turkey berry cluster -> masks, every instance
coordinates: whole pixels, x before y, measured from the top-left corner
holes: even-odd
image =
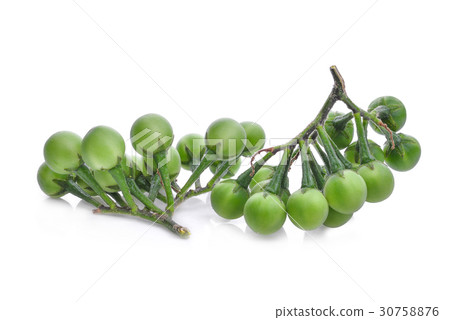
[[[221,118],[211,123],[204,134],[190,133],[180,138],[175,146],[172,126],[163,116],[152,113],[141,116],[132,124],[129,137],[133,148],[132,153],[127,153],[125,141],[120,133],[108,126],[97,126],[88,131],[83,138],[73,132],[61,131],[50,136],[44,146],[44,162],[39,168],[37,177],[40,188],[48,196],[58,198],[70,193],[95,206],[94,212],[133,215],[161,225],[183,238],[190,236],[190,231],[173,220],[173,212],[184,200],[210,192],[212,209],[224,219],[237,219],[243,216],[248,226],[256,233],[271,234],[282,228],[287,218],[297,227],[303,230],[313,230],[322,226],[334,228],[344,225],[367,202],[379,202],[388,198],[394,190],[394,177],[391,170],[408,171],[418,163],[422,151],[419,142],[411,136],[398,132],[406,123],[406,108],[399,99],[389,96],[377,98],[365,110],[360,108],[348,97],[343,79],[336,67],[330,68],[335,84],[315,119],[296,136],[285,144],[263,149],[267,137],[261,125],[251,122],[238,122],[229,118]],[[289,169],[296,160],[302,161],[301,188],[291,193],[289,189]],[[369,125],[374,132],[387,138],[383,148],[367,138]],[[251,157],[251,166],[233,180],[241,165],[243,157]],[[331,110],[337,101],[343,101],[350,111],[345,114]],[[177,177],[182,169],[192,172],[186,182],[180,186]],[[282,152],[281,160],[277,166],[266,165],[277,152]],[[201,176],[209,168],[214,176],[204,185],[200,182]]]

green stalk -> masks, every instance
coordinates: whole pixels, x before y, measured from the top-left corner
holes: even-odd
[[[322,190],[325,184],[325,180],[323,174],[322,169],[318,163],[310,149],[308,149],[308,156],[310,163],[310,167],[313,174],[318,190]]]
[[[164,212],[153,203],[141,190],[136,183],[132,178],[127,178],[126,181],[129,189],[132,195],[134,195],[137,199],[143,203],[145,207],[151,210],[160,214],[164,214]]]
[[[171,186],[171,182],[169,172],[167,166],[166,150],[165,152],[160,152],[154,155],[154,158],[156,162],[159,174],[161,175],[162,182],[166,195],[167,201],[167,205],[166,210],[170,215],[173,214],[174,208],[174,200]]]
[[[183,227],[174,221],[170,216],[166,214],[160,215],[156,213],[147,211],[144,215],[146,215],[142,218],[152,221],[154,221],[159,224],[165,227],[174,233],[182,238],[186,239],[190,236],[190,232],[187,228]]]
[[[349,109],[353,111],[353,113],[360,113],[363,118],[373,122],[391,144],[391,148],[396,147],[394,146],[400,143],[399,138],[379,119],[378,119],[376,115],[368,112],[358,107],[347,95],[345,91],[341,93],[339,99],[346,104]]]
[[[284,175],[285,177],[285,172],[289,166],[292,152],[292,148],[289,148],[284,150],[283,156],[278,167],[277,167],[271,180],[268,184],[265,189],[266,192],[272,193],[276,195],[280,195],[281,191],[281,185],[283,181]]]
[[[171,184],[171,188],[177,193],[179,192],[181,188],[178,184],[177,181],[172,181]]]
[[[94,192],[100,196],[103,201],[113,210],[116,206],[115,202],[110,198],[97,182],[90,171],[88,167],[84,164],[74,171],[75,175],[82,179],[89,187],[91,187]]]
[[[138,185],[140,189],[146,191],[150,190],[151,186],[151,185],[144,175],[138,175],[135,180],[136,184]]]
[[[252,179],[254,174],[275,154],[268,151],[265,156],[256,162],[252,167],[248,169],[244,172],[236,179],[237,183],[245,189],[247,189]],[[211,191],[214,186],[214,182],[216,181],[216,177],[213,177],[208,183],[209,186],[188,191],[183,195],[177,198],[175,202],[175,207],[177,207],[186,200],[191,198]]]
[[[374,161],[375,159],[371,153],[370,150],[366,136],[364,132],[364,128],[362,124],[361,119],[360,113],[355,113],[354,116],[357,130],[358,140],[359,149],[361,164],[365,164],[369,162]]]
[[[53,181],[62,187],[68,192],[81,199],[89,203],[98,208],[102,206],[102,204],[96,200],[84,191],[76,182],[69,178],[69,179],[64,181],[62,180],[55,180]]]
[[[334,126],[336,130],[343,130],[348,122],[353,119],[353,114],[354,113],[350,112],[349,113],[335,117],[332,121],[332,125]]]
[[[156,198],[162,202],[167,204],[167,198],[163,195],[160,193],[158,193],[156,197]]]
[[[113,193],[108,193],[116,202],[119,206],[123,207],[127,207],[127,204],[122,197],[119,192],[115,192]]]
[[[290,166],[292,166],[294,161],[297,160],[298,157],[301,151],[299,150],[302,148],[298,147],[300,148],[295,148],[293,152],[292,153],[291,158],[291,162]],[[300,140],[300,144],[302,141],[306,141],[304,140]]]
[[[225,161],[217,168],[216,172],[211,179],[207,183],[206,187],[195,188],[195,190],[189,190],[183,193],[179,192],[175,201],[174,207],[178,206],[184,201],[192,197],[200,195],[208,192],[212,190],[216,183],[225,175],[227,170],[231,165]],[[200,165],[197,169],[202,165]]]
[[[333,174],[346,168],[344,166],[337,156],[331,143],[331,140],[323,127],[324,126],[319,125],[318,127],[317,125],[317,131],[324,147],[330,163],[330,168],[331,174]]]
[[[161,181],[158,175],[157,174],[153,174],[155,175],[151,176],[150,181],[149,180],[150,185],[148,197],[152,203],[156,198],[158,193],[161,188]]]
[[[389,108],[385,106],[381,105],[377,107],[370,113],[374,113],[375,114],[377,118],[386,123],[387,121],[388,123],[390,122],[392,123],[394,119],[393,118],[392,116]]]
[[[230,162],[226,161],[222,161],[224,162],[220,163],[216,170],[215,174],[213,176],[208,182],[206,186],[209,187],[214,187],[214,186],[219,180],[223,178],[223,177],[228,171],[228,170],[231,166]]]
[[[207,186],[202,188],[197,188],[194,190],[189,190],[182,195],[180,192],[175,202],[175,207],[177,207],[186,200],[191,198],[205,193],[210,192],[216,183],[220,178],[221,172],[216,171],[216,173],[207,184]],[[261,159],[255,163],[253,167],[248,169],[244,172],[236,179],[237,183],[241,185],[245,189],[247,189],[253,177],[254,173],[258,171],[274,154],[269,152]]]
[[[366,138],[368,139],[368,121],[367,119],[363,119],[363,127]]]
[[[330,140],[331,144],[334,149],[337,156],[342,163],[346,169],[351,169],[353,168],[353,164],[342,154],[337,146],[331,138]]]
[[[208,149],[208,150],[204,155],[201,160],[199,164],[188,180],[185,184],[181,189],[177,196],[177,198],[182,198],[184,195],[193,184],[199,179],[201,174],[215,161],[208,158],[215,153],[214,152]]]
[[[291,152],[290,152],[287,165],[284,171],[284,173],[281,185],[281,190],[280,192],[281,194],[283,189],[287,189],[289,192],[289,179],[288,174],[290,170],[293,163],[293,158],[298,152],[299,148],[293,147],[295,148],[291,148]]]
[[[199,179],[198,178],[195,182],[195,189],[199,189],[202,188],[201,183],[200,176]],[[199,165],[196,165],[192,164],[191,167],[191,172],[194,172],[198,166]]]
[[[313,143],[315,149],[318,153],[320,157],[324,163],[325,168],[328,174],[332,173],[331,172],[330,162],[327,155],[323,150],[316,139],[315,139]]]
[[[130,162],[126,162],[122,164],[124,167],[127,166],[124,168],[124,172],[129,172],[129,176],[127,176],[128,179],[128,177],[136,179],[139,175],[147,176],[148,173],[147,172],[142,166],[140,167],[144,170],[142,172],[139,168],[139,166],[136,162],[135,159],[132,158]],[[141,158],[140,161],[143,161]]]
[[[123,172],[121,164],[119,163],[118,165],[108,171],[114,179],[122,192],[124,198],[128,205],[131,209],[134,213],[135,212],[139,209],[138,208],[133,199],[130,192],[124,172]]]
[[[314,178],[312,174],[309,162],[307,151],[309,147],[306,143],[302,141],[300,145],[301,151],[300,151],[302,166],[302,177],[301,188],[316,188],[316,186]]]
[[[240,174],[236,180],[237,183],[245,189],[247,189],[249,186],[254,176],[254,174],[260,170],[264,165],[274,154],[275,153],[269,152],[265,154],[265,156],[258,161],[250,168],[245,171],[241,174]]]
[[[169,230],[182,238],[188,238],[190,234],[188,229],[178,224],[170,217],[166,214],[160,214],[148,211],[143,210],[139,210],[135,212],[131,210],[127,209],[119,208],[113,210],[109,208],[101,207],[94,211],[94,213],[107,213],[122,214],[139,217],[143,219],[148,220],[163,226]]]

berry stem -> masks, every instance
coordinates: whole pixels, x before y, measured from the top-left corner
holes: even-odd
[[[120,207],[126,207],[128,206],[124,199],[123,198],[118,191],[113,193],[108,193],[116,202]]]
[[[129,209],[118,208],[114,209],[103,207],[101,207],[93,211],[95,213],[105,213],[122,214],[140,217],[140,218],[148,220],[163,226],[182,238],[187,238],[191,235],[187,228],[183,227],[174,221],[169,215],[165,214],[160,214],[146,210],[133,211]]]
[[[146,191],[150,190],[151,186],[150,182],[147,179],[144,175],[140,175],[135,178],[135,181],[137,185],[138,185],[140,189]],[[159,180],[158,181],[159,183]]]
[[[223,161],[217,168],[215,173],[211,179],[208,182],[206,186],[212,188],[228,171],[228,170],[231,166],[230,162],[226,161]]]
[[[178,184],[177,181],[175,181],[175,180],[171,182],[171,187],[173,190],[174,191],[177,193],[179,192],[181,188]]]
[[[199,179],[201,174],[213,163],[214,159],[211,159],[214,152],[210,150],[208,150],[204,155],[201,160],[199,164],[187,181],[181,189],[177,196],[177,198],[182,198],[192,185]]]
[[[317,140],[316,138],[313,143],[315,149],[318,153],[324,164],[327,173],[331,173],[330,161],[329,160],[327,154],[323,150]]]
[[[277,168],[276,169],[272,178],[266,187],[265,190],[270,193],[277,194],[275,195],[280,195],[281,189],[281,185],[285,176],[285,172],[289,166],[292,152],[292,147],[285,149],[281,160]]]
[[[138,208],[133,199],[128,185],[127,180],[123,171],[120,163],[118,165],[108,171],[114,179],[122,192],[124,198],[128,205],[134,213]]]
[[[260,170],[267,161],[274,155],[272,152],[267,152],[264,156],[251,167],[238,176],[236,180],[237,183],[245,189],[247,189],[249,186],[252,180],[255,173]]]
[[[346,169],[351,169],[353,168],[353,164],[347,159],[346,159],[337,146],[331,138],[330,140],[331,144],[333,148],[335,151],[336,155],[342,163]]]
[[[395,141],[393,136],[393,132],[388,128],[386,124],[382,121],[374,114],[368,112],[358,107],[347,95],[345,91],[340,95],[339,100],[340,100],[345,103],[350,110],[354,113],[360,113],[360,114],[363,118],[373,122],[380,130],[385,136],[386,138],[387,139],[391,141],[392,148],[395,148]]]
[[[308,148],[309,148],[306,142],[302,141],[301,141],[300,145],[301,151],[300,151],[302,166],[302,177],[301,188],[315,188],[316,186],[313,175],[312,174],[310,165],[307,152]]]
[[[195,189],[199,189],[202,188],[200,177],[195,181]],[[191,167],[191,172],[194,172],[195,170],[198,166],[198,164],[192,164]],[[190,151],[187,147],[186,149],[189,154],[190,152]]]
[[[330,168],[331,174],[333,174],[346,168],[344,166],[337,156],[335,151],[331,143],[331,140],[322,125],[318,125],[317,127],[317,131],[324,147],[330,163]]]
[[[100,196],[103,201],[113,210],[116,206],[115,202],[110,198],[98,183],[95,179],[88,167],[84,164],[77,169],[74,173],[86,183],[94,192]]]
[[[91,204],[96,207],[99,207],[103,205],[84,191],[73,179],[69,178],[68,180],[55,180],[53,181],[62,187],[68,192],[77,197]]]
[[[309,148],[308,151],[308,156],[311,170],[314,176],[315,181],[318,189],[322,190],[325,184],[325,181],[322,169],[315,158],[311,150]]]
[[[149,200],[153,202],[156,198],[158,193],[161,188],[161,182],[159,176],[160,175],[155,174],[154,175],[150,177],[150,182],[149,180],[150,186],[149,190],[148,188],[149,193],[148,196]]]
[[[349,113],[335,117],[331,122],[335,129],[338,130],[344,130],[346,125],[349,121],[353,119],[353,114],[354,113],[350,112]]]
[[[151,210],[160,214],[164,214],[164,212],[153,203],[141,190],[136,183],[132,178],[127,178],[126,181],[130,191],[132,195],[133,195],[147,208]]]
[[[169,172],[167,166],[167,162],[166,151],[165,151],[154,154],[154,158],[155,160],[157,165],[157,169],[161,177],[163,186],[165,191],[167,200],[167,204],[166,211],[171,215],[173,214],[174,210],[174,199],[171,186],[171,182]]]
[[[367,139],[365,134],[363,125],[361,121],[361,118],[360,113],[355,113],[354,115],[358,138],[359,151],[360,155],[360,160],[361,164],[365,164],[375,160],[375,159],[371,153],[370,150]]]

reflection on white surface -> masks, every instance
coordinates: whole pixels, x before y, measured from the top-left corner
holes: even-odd
[[[274,233],[269,235],[264,235],[256,233],[247,226],[245,228],[245,234],[251,239],[253,239],[263,241],[271,241],[284,242],[288,240],[287,235],[285,230],[283,226],[281,229]]]
[[[71,205],[66,199],[62,198],[52,198],[48,197],[43,200],[46,206],[51,207],[49,206],[53,206],[56,208],[70,208],[71,206]]]
[[[89,210],[91,211],[95,209],[95,207],[91,204],[90,204],[83,200],[81,200],[77,203],[76,208],[76,210]]]

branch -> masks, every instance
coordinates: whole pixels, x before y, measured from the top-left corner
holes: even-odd
[[[122,214],[140,217],[140,218],[152,221],[167,228],[169,230],[182,238],[187,238],[190,236],[190,232],[187,228],[180,225],[173,220],[169,215],[152,212],[148,210],[139,210],[134,213],[131,209],[119,208],[113,209],[102,206],[92,211],[97,214],[101,213],[105,213]]]

